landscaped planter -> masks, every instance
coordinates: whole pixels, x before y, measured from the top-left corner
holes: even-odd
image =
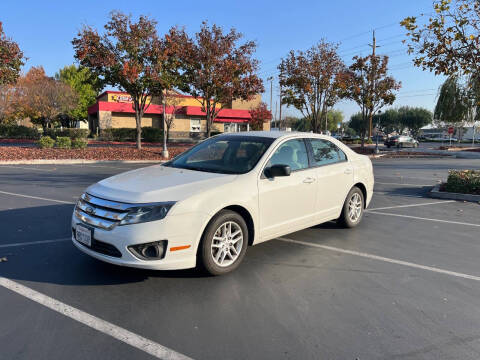
[[[443,184],[438,184],[431,190],[430,195],[432,198],[447,199],[463,201],[476,202],[480,202],[480,195],[476,195],[450,192],[440,191],[440,189]]]

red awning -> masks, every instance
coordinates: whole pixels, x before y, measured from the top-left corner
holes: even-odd
[[[105,111],[127,113],[135,113],[131,103],[113,102],[99,101],[88,108],[88,113],[91,115],[101,111]],[[251,118],[248,110],[234,109],[221,109],[215,121],[218,122],[248,122]],[[201,106],[185,106],[178,109],[175,112],[184,114],[188,116],[199,116],[203,117],[207,114],[201,110]],[[144,113],[149,114],[163,114],[163,105],[151,104]],[[168,106],[165,113],[170,114],[175,110],[173,106]]]

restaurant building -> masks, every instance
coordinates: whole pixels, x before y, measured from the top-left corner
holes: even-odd
[[[94,134],[106,128],[136,128],[135,113],[133,109],[131,96],[126,93],[117,91],[106,91],[97,97],[97,102],[88,108],[88,119],[89,127]],[[193,97],[176,93],[172,93],[167,96],[166,117],[171,120],[170,139],[204,138],[206,133],[206,115],[202,110],[199,101]],[[257,95],[250,101],[235,100],[221,109],[212,127],[212,132],[233,132],[250,130],[249,123],[251,118],[249,110],[259,105],[261,101],[261,95]],[[163,107],[159,98],[153,97],[142,119],[142,127],[163,128]],[[263,124],[263,130],[270,130],[270,121]]]

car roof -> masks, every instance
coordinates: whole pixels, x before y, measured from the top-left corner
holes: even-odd
[[[314,133],[306,132],[279,131],[249,131],[245,132],[224,133],[219,136],[242,136],[263,137],[277,139],[281,138],[296,137],[308,137],[313,138],[311,137],[322,138],[331,138],[331,137],[324,135]]]

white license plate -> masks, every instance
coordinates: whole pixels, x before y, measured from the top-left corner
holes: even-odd
[[[76,228],[76,240],[90,247],[91,245],[92,231],[88,228],[85,227],[81,225],[77,225]]]

